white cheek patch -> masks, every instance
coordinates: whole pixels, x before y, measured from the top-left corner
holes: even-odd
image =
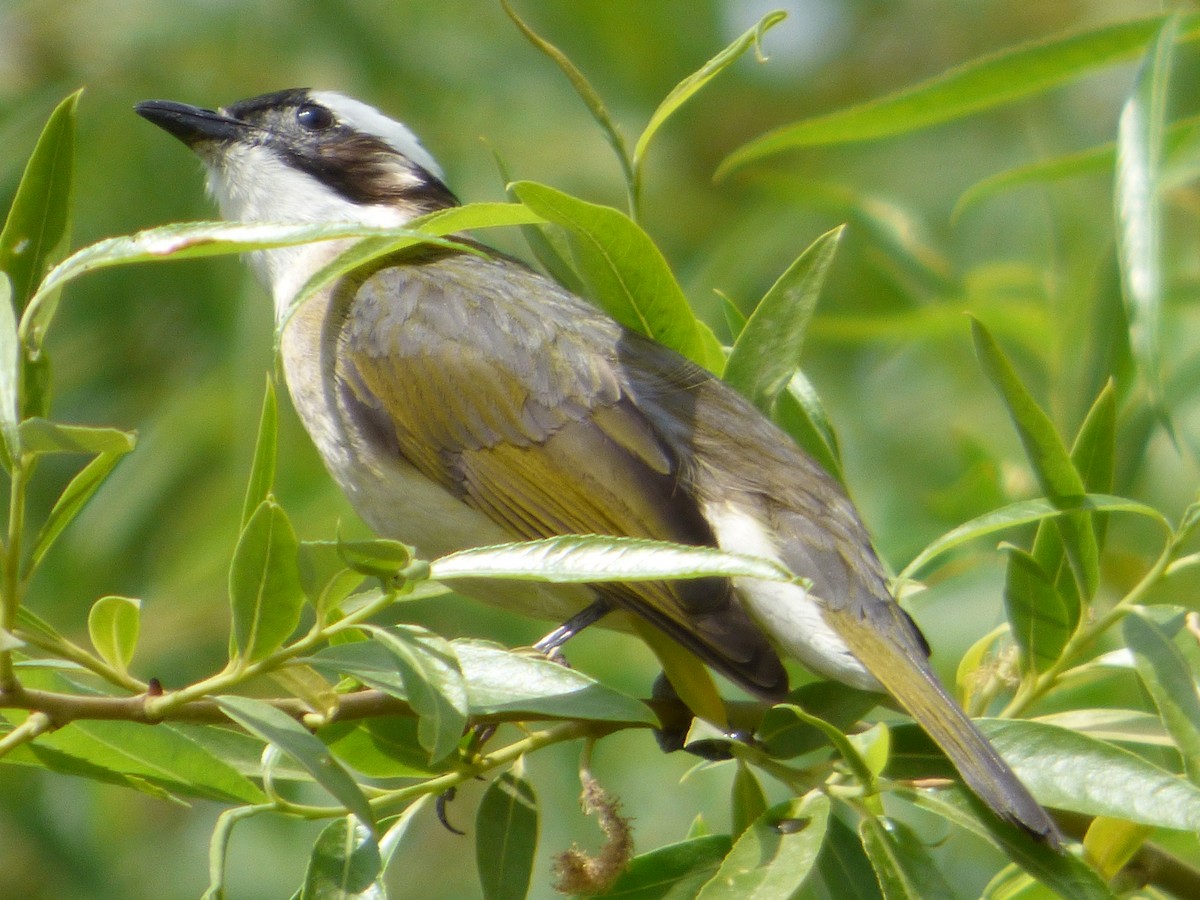
[[[864,690],[881,691],[880,684],[851,652],[843,640],[826,621],[821,611],[823,601],[797,585],[751,579],[734,579],[735,588],[748,614],[778,647],[815,673]],[[721,549],[780,561],[776,540],[760,523],[747,513],[728,504],[709,504],[704,511]]]

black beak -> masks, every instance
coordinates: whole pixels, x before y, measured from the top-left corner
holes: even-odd
[[[137,104],[134,109],[136,113],[174,136],[190,147],[206,142],[229,143],[242,139],[251,125],[216,111],[167,100],[148,100]]]

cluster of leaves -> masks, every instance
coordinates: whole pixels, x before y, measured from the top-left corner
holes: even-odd
[[[655,134],[674,111],[757,42],[779,14],[767,17],[676,88],[654,113],[631,154],[598,95],[564,55],[512,16],[531,41],[559,64],[613,145],[628,183],[629,215],[532,182],[513,183],[511,203],[469,204],[392,231],[329,225],[177,224],[100,242],[67,257],[75,95],[54,111],[28,166],[0,240],[0,459],[8,476],[9,514],[0,555],[0,749],[2,760],[164,795],[200,796],[230,804],[213,836],[210,896],[224,896],[225,857],[234,824],[268,813],[330,822],[315,843],[298,896],[383,897],[383,873],[413,823],[457,784],[490,777],[476,820],[480,882],[487,897],[523,897],[530,884],[538,831],[538,801],[522,769],[542,747],[583,739],[586,746],[620,729],[655,727],[670,709],[624,696],[576,671],[483,642],[446,640],[421,628],[371,624],[384,609],[444,591],[443,579],[500,578],[570,582],[720,575],[789,580],[795,576],[759,559],[644,542],[578,537],[472,550],[426,563],[395,542],[300,541],[272,493],[277,441],[274,389],[268,387],[229,585],[231,621],[229,663],[209,677],[170,691],[130,670],[142,622],[138,600],[99,598],[87,620],[91,648],[70,641],[36,616],[28,585],[50,547],[136,441],[130,432],[53,422],[44,341],[65,284],[91,270],[130,263],[244,252],[316,240],[362,238],[313,279],[299,299],[377,254],[475,229],[519,225],[546,269],[617,317],[725,377],[840,476],[839,445],[813,389],[798,369],[800,346],[842,231],[818,237],[745,317],[729,305],[730,349],[694,314],[663,255],[638,223],[643,164]],[[725,172],[797,146],[874,138],[950,119],[1047,89],[1089,69],[1146,54],[1114,146],[998,177],[963,199],[974,204],[1010,186],[1087,170],[1100,158],[1116,160],[1117,236],[1125,303],[1115,339],[1128,349],[1134,377],[1111,368],[1070,448],[982,321],[971,324],[979,362],[1009,411],[1042,494],[968,521],[925,548],[898,576],[901,587],[966,543],[1028,525],[1037,528],[1028,546],[1007,545],[1006,623],[971,647],[958,671],[965,702],[974,713],[1004,704],[982,727],[1042,803],[1079,816],[1082,851],[1062,856],[995,822],[959,787],[915,788],[910,780],[948,773],[945,763],[912,725],[859,727],[875,700],[835,686],[808,685],[772,711],[726,707],[699,666],[655,645],[694,711],[757,736],[750,744],[707,733],[734,767],[731,833],[712,833],[701,820],[678,843],[592,869],[595,883],[571,887],[621,896],[773,896],[952,897],[955,893],[914,827],[884,813],[885,796],[980,836],[1014,860],[994,877],[988,896],[1112,897],[1124,888],[1116,876],[1135,855],[1156,864],[1156,879],[1196,890],[1200,878],[1147,841],[1154,833],[1200,830],[1200,653],[1187,609],[1142,605],[1149,591],[1200,561],[1185,552],[1198,506],[1174,523],[1147,504],[1111,495],[1119,416],[1149,412],[1164,430],[1173,428],[1159,339],[1164,291],[1161,197],[1182,132],[1168,128],[1164,104],[1173,46],[1200,34],[1193,19],[1154,19],[1043,42],[986,58],[881,101],[788,126],[733,153]],[[1107,519],[1117,514],[1147,520],[1160,533],[1158,554],[1132,588],[1100,602]],[[1157,711],[1070,708],[1071,684],[1133,669]],[[80,453],[88,459],[37,527],[27,521],[25,496],[42,455]],[[1069,709],[1034,721],[1015,718],[1053,695]],[[761,774],[785,786],[789,799],[768,805]],[[1119,626],[1124,650],[1101,654],[1093,648]],[[1014,674],[994,662],[1008,643],[1018,650]],[[516,721],[525,728],[509,741],[490,727]],[[596,808],[620,831],[616,809],[597,800]],[[318,785],[331,799],[316,804],[303,786]]]

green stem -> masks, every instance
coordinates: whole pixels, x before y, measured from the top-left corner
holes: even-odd
[[[48,731],[52,730],[54,726],[50,717],[40,712],[33,712],[18,726],[0,740],[0,758],[22,745],[30,742]]]
[[[27,629],[18,628],[14,633],[21,641],[62,659],[70,660],[110,683],[134,693],[142,693],[147,689],[147,685],[126,672],[122,672],[80,646],[64,638],[42,635]]]
[[[225,864],[233,827],[242,820],[263,813],[271,811],[275,808],[273,804],[261,804],[252,806],[238,807],[223,812],[217,819],[210,843],[209,862],[209,872],[210,884],[203,896],[203,900],[224,900],[225,896],[224,878]]]
[[[21,601],[22,586],[20,575],[22,540],[25,512],[27,469],[27,460],[19,455],[13,462],[9,503],[8,535],[4,547],[3,570],[0,586],[0,632],[14,633],[16,625],[16,617]],[[7,689],[16,682],[11,651],[2,651],[0,655],[0,687]]]

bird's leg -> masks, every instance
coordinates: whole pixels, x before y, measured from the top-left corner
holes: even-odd
[[[608,614],[613,608],[611,602],[604,598],[599,598],[534,644],[534,649],[552,658],[556,656],[559,649],[570,639]]]

